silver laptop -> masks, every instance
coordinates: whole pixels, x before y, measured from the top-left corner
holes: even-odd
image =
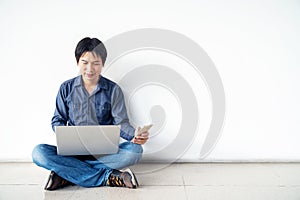
[[[114,125],[102,125],[100,126],[56,126],[55,130],[56,134],[57,150],[58,155],[89,155],[110,154],[117,153],[119,144],[120,136],[120,126]]]

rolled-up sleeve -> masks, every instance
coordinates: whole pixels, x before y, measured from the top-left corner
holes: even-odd
[[[134,136],[135,130],[131,125],[129,122],[129,119],[127,113],[124,97],[123,93],[121,89],[118,85],[116,85],[113,90],[111,99],[112,115],[114,119],[113,123],[116,125],[121,125],[121,137],[128,141],[132,140]]]

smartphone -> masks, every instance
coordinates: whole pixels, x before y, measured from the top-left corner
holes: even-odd
[[[153,125],[154,124],[149,124],[151,125],[146,125],[141,128],[137,134],[138,135],[140,135],[144,132],[148,131]]]

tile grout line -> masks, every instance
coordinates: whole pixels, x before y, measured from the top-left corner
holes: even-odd
[[[0,184],[0,186],[39,186],[42,184],[38,184],[24,183],[7,183],[5,184]]]
[[[188,197],[188,196],[186,188],[185,179],[184,181],[184,176],[183,175],[181,176],[182,178],[184,189],[186,200],[190,199]]]

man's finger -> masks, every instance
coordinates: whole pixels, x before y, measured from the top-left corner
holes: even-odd
[[[148,140],[149,138],[148,137],[136,136],[135,139],[140,140]]]

